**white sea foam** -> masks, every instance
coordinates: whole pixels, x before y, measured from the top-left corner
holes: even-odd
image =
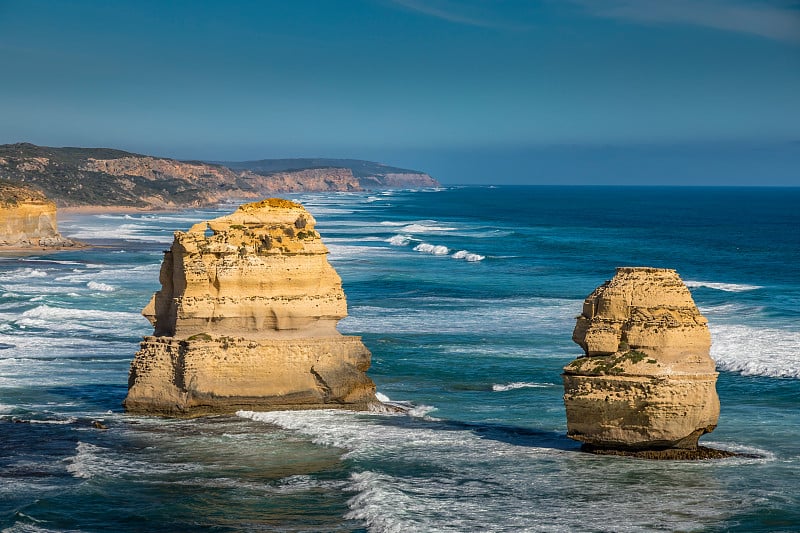
[[[318,445],[340,448],[353,464],[366,466],[352,474],[347,489],[352,493],[346,518],[363,522],[369,531],[462,531],[485,530],[522,531],[572,531],[585,529],[587,515],[600,523],[612,523],[616,531],[667,530],[695,530],[757,504],[754,496],[743,495],[717,482],[695,486],[690,495],[679,491],[688,478],[697,478],[698,472],[686,473],[685,467],[639,462],[632,464],[577,453],[575,448],[560,449],[536,445],[535,437],[519,440],[512,434],[497,437],[459,425],[443,428],[447,422],[412,419],[406,416],[356,413],[343,411],[300,411],[266,412],[239,411],[237,415],[305,435]],[[688,466],[697,470],[714,468],[714,464],[698,463]],[[574,472],[591,467],[592,476],[576,476]],[[425,466],[418,472],[408,466],[414,459]],[[566,469],[558,466],[567,454],[571,459]],[[652,483],[650,476],[659,476],[659,484]],[[385,470],[376,464],[392,464]],[[531,501],[549,504],[532,506]],[[564,494],[576,495],[565,500]],[[581,513],[573,512],[580,505]]]
[[[525,382],[514,382],[506,384],[494,384],[491,389],[496,392],[502,392],[519,389],[526,388],[548,388],[556,386],[556,385],[549,383]]]
[[[89,479],[96,477],[110,478],[122,475],[137,478],[143,475],[166,474],[197,471],[200,466],[193,463],[159,463],[152,461],[142,461],[134,460],[127,456],[121,455],[110,449],[84,442],[78,441],[75,455],[66,459],[66,470],[76,478]]]
[[[403,231],[407,233],[426,233],[445,232],[454,231],[458,228],[452,227],[442,226],[435,224],[421,224],[413,223],[415,224],[410,224],[404,227]]]
[[[743,292],[755,290],[763,288],[763,287],[755,285],[714,282],[698,281],[688,280],[684,282],[687,287],[692,288],[700,288],[700,287],[713,289],[728,292]]]
[[[111,292],[117,289],[114,286],[104,283],[93,281],[89,281],[86,286],[90,289],[103,292]]]
[[[478,262],[484,260],[485,256],[469,252],[466,250],[461,250],[452,254],[451,258],[458,259],[463,259],[469,262]]]
[[[135,224],[131,223],[117,226],[89,226],[75,227],[75,231],[69,233],[68,237],[79,240],[108,239],[116,239],[134,241],[162,243],[167,244],[173,242],[173,231],[162,228],[158,226],[143,224]]]
[[[370,246],[349,245],[335,244],[328,244],[326,241],[326,245],[329,251],[329,257],[333,260],[345,260],[356,259],[368,254],[372,256],[377,255],[382,255],[390,252],[384,247]]]
[[[29,423],[36,424],[62,425],[74,424],[77,420],[77,417],[70,417],[66,419],[55,419],[57,420],[49,419],[42,420],[32,419],[28,420]]]
[[[712,339],[711,354],[720,370],[735,372],[745,375],[757,375],[771,377],[800,379],[800,331],[774,328],[758,328],[750,326],[725,324],[710,324]]]
[[[16,282],[32,278],[43,278],[48,276],[47,272],[43,270],[27,267],[23,268],[19,268],[12,271],[0,274],[0,282]]]
[[[394,246],[404,246],[408,245],[411,241],[412,237],[408,235],[397,234],[387,239],[385,241]]]
[[[14,321],[18,326],[25,328],[39,328],[51,331],[68,332],[80,332],[115,331],[122,333],[129,331],[131,325],[141,322],[140,314],[114,311],[59,308],[44,304],[23,312],[19,318]]]
[[[412,250],[424,253],[434,255],[446,255],[449,253],[449,249],[445,246],[439,245],[434,245],[423,242],[415,246]]]
[[[395,227],[402,227],[405,233],[431,233],[455,231],[459,228],[444,225],[437,221],[433,220],[418,220],[416,221],[399,222],[395,221],[384,221],[380,222],[380,226]]]

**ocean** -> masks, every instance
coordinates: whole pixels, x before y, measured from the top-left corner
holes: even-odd
[[[373,354],[370,375],[383,399],[407,404],[408,414],[355,413],[343,411],[241,412],[234,416],[179,420],[126,415],[122,410],[129,365],[141,337],[153,331],[139,312],[157,288],[159,265],[175,231],[234,210],[234,206],[164,213],[62,215],[61,233],[99,246],[90,249],[0,258],[0,530],[12,532],[77,531],[368,531],[372,532],[497,531],[799,531],[800,523],[800,189],[738,188],[447,187],[439,189],[336,194],[326,193],[288,195],[313,213],[348,298],[349,316],[338,325],[342,333],[360,335]],[[677,268],[710,324],[721,405],[720,426],[700,443],[749,455],[722,460],[654,461],[584,454],[567,436],[560,374],[563,366],[582,352],[570,337],[584,297],[613,275],[617,265]]]

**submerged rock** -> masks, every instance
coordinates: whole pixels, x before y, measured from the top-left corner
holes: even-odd
[[[598,452],[612,450],[631,452],[666,450],[698,450],[698,438],[716,427],[719,414],[719,402],[715,387],[718,374],[709,353],[711,341],[706,319],[699,312],[688,289],[674,270],[640,267],[618,268],[613,279],[603,284],[587,297],[573,333],[573,339],[586,353],[566,366],[562,375],[569,437],[585,443],[586,450]],[[677,454],[666,452],[660,456],[688,456],[685,452]]]
[[[358,337],[342,336],[336,329],[337,322],[346,316],[346,302],[339,277],[326,258],[328,252],[314,228],[316,220],[299,204],[275,198],[241,206],[232,214],[193,226],[188,232],[176,232],[172,248],[166,252],[159,276],[162,286],[142,312],[155,327],[154,336],[145,338],[131,365],[128,396],[123,404],[129,412],[187,416],[233,412],[240,409],[301,409],[327,407],[366,409],[377,402],[374,383],[365,375],[372,356]]]

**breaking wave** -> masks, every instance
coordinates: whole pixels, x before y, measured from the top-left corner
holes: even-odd
[[[452,254],[451,258],[458,259],[463,259],[469,262],[478,262],[484,260],[485,256],[469,252],[466,250],[461,250]]]
[[[556,385],[549,383],[523,382],[514,382],[506,384],[494,384],[491,389],[496,392],[502,392],[519,389],[526,388],[546,388],[553,387]]]
[[[433,255],[446,255],[449,253],[449,249],[445,246],[441,245],[434,245],[422,242],[414,247],[413,250],[418,252],[425,253]]]
[[[711,354],[720,370],[735,372],[745,375],[753,375],[778,378],[789,378],[800,379],[800,354],[797,349],[800,344],[800,331],[792,331],[774,328],[758,328],[742,325],[712,325],[710,327],[712,338]]]
[[[689,280],[684,282],[687,287],[692,288],[708,288],[728,292],[743,292],[755,290],[763,288],[763,287],[755,285],[714,282],[696,281]]]
[[[408,245],[411,241],[411,236],[398,234],[386,239],[386,242],[394,246],[404,246]]]
[[[117,289],[113,286],[108,284],[93,281],[89,281],[86,286],[90,289],[99,291],[104,292],[111,292]]]

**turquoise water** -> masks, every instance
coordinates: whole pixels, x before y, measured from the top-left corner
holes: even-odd
[[[157,287],[158,268],[173,231],[232,210],[233,206],[175,213],[64,216],[61,233],[104,246],[86,250],[0,259],[0,529],[11,531],[254,531],[794,531],[800,529],[800,268],[800,189],[504,188],[293,195],[314,214],[348,297],[350,316],[340,323],[341,332],[362,335],[374,358],[369,374],[384,397],[413,406],[407,416],[333,411],[242,413],[237,416],[182,421],[126,416],[122,411],[129,364],[141,336],[152,331],[139,312]],[[718,428],[701,443],[759,456],[718,461],[656,462],[586,455],[567,437],[559,371],[581,351],[569,338],[583,298],[622,265],[676,267],[710,322],[722,409]],[[96,419],[109,429],[91,428]]]

